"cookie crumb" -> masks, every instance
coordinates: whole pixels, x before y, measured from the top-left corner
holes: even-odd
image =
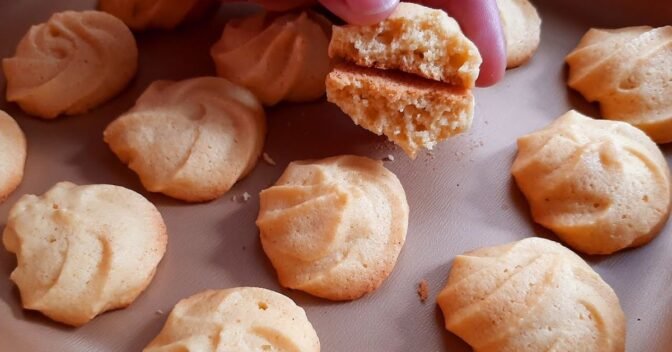
[[[264,161],[270,165],[273,166],[277,165],[276,164],[276,162],[270,157],[268,153],[264,152],[262,156]]]
[[[419,282],[417,289],[417,293],[422,303],[425,303],[428,298],[429,290],[427,281],[424,279]]]
[[[390,154],[389,154],[382,160],[387,161],[394,162],[395,160],[394,156]]]
[[[233,195],[231,198],[231,199],[233,202],[237,202],[238,199],[236,195]]]
[[[251,199],[251,195],[247,192],[244,192],[242,196],[243,201],[246,202],[250,199]]]
[[[158,315],[162,315],[164,314],[163,310],[159,309],[155,311],[155,314]]]

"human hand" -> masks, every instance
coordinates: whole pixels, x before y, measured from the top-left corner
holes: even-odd
[[[431,7],[445,10],[449,15],[457,20],[466,36],[476,44],[483,59],[477,84],[483,87],[495,84],[503,77],[506,67],[506,53],[504,37],[499,19],[499,11],[495,0],[424,0],[415,2]],[[346,21],[355,24],[370,24],[378,22],[384,19],[393,12],[400,0],[319,0],[320,3],[332,12]],[[294,7],[306,5],[317,2],[314,0],[254,0],[269,9],[278,11],[287,10]]]

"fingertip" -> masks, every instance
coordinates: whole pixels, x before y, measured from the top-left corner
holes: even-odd
[[[483,87],[492,86],[501,80],[504,76],[506,68],[506,50],[505,41],[500,22],[499,11],[495,0],[434,0],[435,5],[445,10],[458,21],[465,35],[471,39],[478,48],[483,60],[476,86]]]
[[[505,49],[503,48],[498,48],[493,52],[481,53],[484,58],[480,70],[480,74],[475,84],[479,87],[488,87],[494,85],[503,79],[506,69],[506,58]]]
[[[359,25],[368,25],[380,22],[389,16],[395,9],[400,0],[320,0],[322,5],[348,23]]]

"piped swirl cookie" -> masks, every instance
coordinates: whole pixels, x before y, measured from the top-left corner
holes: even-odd
[[[133,30],[143,30],[152,28],[167,29],[171,29],[186,21],[200,17],[209,9],[213,8],[217,0],[99,0],[99,8],[103,11],[107,12],[119,18]]]
[[[540,43],[541,25],[541,19],[536,9],[529,0],[496,0],[499,9],[500,19],[506,43],[507,59],[507,68],[515,68],[527,62],[535,53]]]
[[[6,99],[11,102],[17,102],[22,109],[29,114],[44,118],[54,118],[62,114],[71,115],[83,113],[105,102],[121,91],[136,73],[138,52],[133,35],[123,22],[108,13],[96,11],[65,11],[53,15],[47,22],[32,27],[20,42],[13,57],[4,59],[2,63],[7,82]]]
[[[160,192],[175,198],[191,202],[208,201],[219,197],[229,190],[235,182],[248,174],[255,166],[263,146],[266,130],[266,123],[263,108],[251,92],[222,78],[214,77],[200,77],[177,82],[169,81],[156,81],[139,97],[134,107],[109,125],[104,132],[104,140],[121,161],[138,174],[144,187],[151,192]]]
[[[479,249],[460,255],[454,260],[446,286],[436,298],[445,318],[445,327],[466,341],[476,351],[521,352],[552,351],[618,352],[625,351],[626,321],[617,296],[610,286],[584,261],[570,250],[554,242],[538,238],[530,238],[504,245]]]
[[[304,310],[287,297],[278,293],[262,288],[243,287],[221,290],[209,290],[194,295],[177,303],[170,314],[161,332],[143,351],[148,352],[187,351],[209,352],[230,351],[277,351],[320,352],[320,344],[317,334],[308,320]]]
[[[127,307],[148,286],[165,251],[167,239],[166,230],[162,217],[154,206],[139,194],[119,186],[105,185],[78,186],[67,182],[57,184],[42,196],[24,195],[10,210],[9,219],[2,238],[5,248],[17,256],[17,266],[10,278],[18,287],[24,308],[39,311],[52,319],[69,325],[78,326],[85,324],[97,315],[109,310]]]
[[[646,134],[624,122],[592,119],[571,110],[544,129],[519,138],[518,143],[518,154],[512,166],[512,173],[519,187],[529,202],[534,220],[553,231],[572,248],[590,254],[610,254],[623,249],[646,244],[658,234],[669,217],[670,207],[670,172],[666,160],[658,147]]]
[[[643,130],[657,143],[667,143],[672,141],[672,68],[672,26],[655,28],[642,26],[617,29],[590,29],[581,40],[576,48],[566,58],[569,68],[568,85],[582,94],[588,101],[600,103],[601,113],[604,118],[627,122]]]
[[[291,163],[274,186],[261,192],[259,216],[257,220],[263,248],[276,270],[282,286],[307,292],[313,295],[333,300],[353,300],[378,288],[391,272],[404,243],[408,224],[408,206],[402,185],[394,174],[382,166],[382,162],[356,156],[338,156],[316,161],[303,161]]]
[[[16,189],[23,179],[24,169],[27,152],[27,144],[25,136],[19,126],[11,116],[0,110],[0,204]]]
[[[330,69],[330,61],[327,52],[331,30],[331,24],[326,18],[312,11],[279,14],[266,12],[241,19],[230,20],[225,27],[220,40],[211,49],[211,54],[216,66],[218,75],[248,88],[266,105],[274,105],[282,101],[297,102],[311,101],[322,97],[325,92],[325,78]]]

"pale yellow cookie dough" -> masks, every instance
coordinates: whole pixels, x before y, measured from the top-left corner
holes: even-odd
[[[22,109],[29,114],[48,119],[57,117],[62,114],[69,115],[84,113],[107,101],[121,91],[136,73],[138,53],[135,40],[129,29],[122,21],[111,15],[101,11],[65,11],[53,15],[47,22],[33,26],[21,40],[13,57],[4,59],[2,63],[7,83],[6,99],[11,102],[17,102]]]
[[[615,292],[585,261],[568,249],[554,242],[538,238],[530,238],[504,245],[479,249],[457,256],[453,262],[446,286],[437,297],[437,301],[444,315],[446,329],[458,335],[476,351],[519,352],[561,351],[604,352],[625,352],[626,325],[625,316]]]
[[[518,143],[518,154],[512,166],[512,173],[519,187],[530,203],[533,219],[538,223],[550,229],[571,247],[588,254],[610,254],[623,249],[646,244],[658,234],[669,217],[670,207],[670,172],[666,160],[657,145],[641,131],[624,122],[592,119],[571,110],[544,129],[519,138]]]
[[[0,204],[16,189],[23,179],[24,169],[27,153],[27,144],[25,136],[19,126],[11,116],[0,110]]]
[[[138,174],[144,187],[151,192],[160,192],[175,198],[191,202],[209,201],[221,196],[254,168],[262,151],[266,130],[266,123],[263,108],[251,92],[222,78],[214,77],[200,77],[177,82],[169,81],[156,81],[139,97],[134,107],[109,125],[104,132],[104,140],[121,161]]]
[[[172,310],[162,330],[143,351],[148,352],[190,351],[197,352],[216,352],[229,351],[244,352],[275,351],[320,352],[320,342],[303,309],[295,304],[291,299],[281,294],[262,288],[242,287],[222,290],[208,290],[179,301]]]
[[[672,141],[672,88],[672,25],[656,28],[643,26],[617,29],[590,29],[581,40],[576,48],[566,58],[569,68],[568,85],[582,94],[588,101],[600,103],[601,113],[604,118],[627,122],[643,130],[657,143],[667,143]]]
[[[17,266],[10,278],[18,286],[23,308],[39,311],[52,319],[69,325],[81,326],[105,311],[126,307],[148,286],[165,251],[167,241],[166,228],[160,214],[152,204],[140,195],[122,187],[110,185],[95,185],[79,186],[66,182],[57,184],[42,196],[25,195],[12,207],[2,238],[5,249],[17,255]]]
[[[331,66],[327,51],[331,30],[331,23],[321,15],[308,10],[303,12],[289,13],[261,13],[246,18],[232,20],[227,23],[220,39],[211,49],[211,54],[216,66],[218,75],[248,88],[266,105],[274,105],[282,101],[301,102],[316,100],[325,94],[325,78]]]
[[[358,298],[378,288],[392,271],[405,240],[408,223],[409,210],[404,190],[397,177],[383,166],[381,162],[358,156],[338,156],[320,160],[292,162],[275,185],[261,192],[259,216],[257,220],[263,248],[277,272],[280,284],[285,287],[301,290],[317,296],[333,300],[350,300]]]

